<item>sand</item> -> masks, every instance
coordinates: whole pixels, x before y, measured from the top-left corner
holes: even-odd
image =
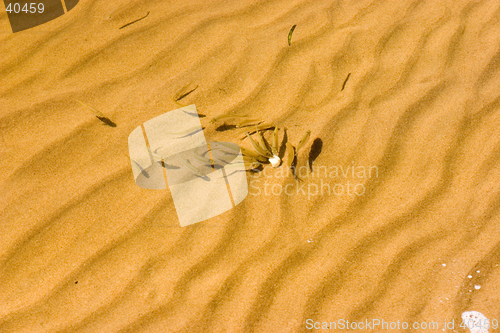
[[[457,333],[463,311],[479,311],[491,320],[500,318],[500,94],[500,6],[497,1],[206,1],[82,1],[67,14],[40,26],[13,34],[3,9],[0,15],[0,263],[0,332],[307,332],[324,322],[382,320],[389,322],[437,322],[454,321]],[[280,168],[265,167],[266,173],[248,174],[249,196],[238,206],[214,218],[181,229],[169,190],[146,190],[135,185],[127,152],[127,137],[133,129],[148,120],[179,107],[172,99],[196,88],[178,102],[197,105],[206,138],[251,146],[238,130],[216,130],[231,120],[210,124],[210,118],[227,113],[245,114],[288,128],[289,141],[295,146],[308,129],[312,136],[297,158],[300,183]],[[80,99],[109,117],[117,126],[109,127],[75,100]],[[120,29],[124,25],[150,13],[146,18]],[[289,47],[288,33],[296,25]]]

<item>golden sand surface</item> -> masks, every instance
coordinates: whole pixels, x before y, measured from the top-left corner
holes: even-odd
[[[455,321],[454,332],[469,332],[459,327],[461,313],[473,310],[500,321],[500,3],[494,0],[386,1],[281,1],[86,1],[53,21],[13,34],[2,4],[0,14],[0,332],[31,333],[114,332],[312,332],[307,323],[378,320],[406,322]],[[308,129],[312,137],[300,151],[297,161],[299,182],[282,168],[265,167],[266,173],[248,173],[249,196],[233,209],[206,221],[180,228],[169,190],[143,190],[133,182],[126,139],[132,130],[146,121],[179,107],[172,99],[188,87],[197,88],[178,102],[197,105],[206,138],[250,146],[239,129],[220,130],[219,125],[236,123],[230,120],[210,123],[211,118],[228,113],[244,114],[288,128],[288,138],[295,146]],[[75,100],[84,101],[111,118],[117,127],[107,126]],[[288,46],[288,33],[294,24],[296,28]]]

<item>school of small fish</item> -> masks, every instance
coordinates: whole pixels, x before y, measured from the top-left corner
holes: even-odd
[[[286,127],[281,128],[276,125],[268,123],[263,124],[260,120],[251,118],[246,115],[222,115],[212,119],[210,123],[214,123],[222,119],[239,119],[240,121],[235,128],[248,127],[252,128],[252,132],[248,132],[247,128],[244,129],[245,135],[248,139],[254,150],[240,147],[242,153],[246,164],[251,166],[250,170],[254,169],[254,167],[267,164],[271,164],[274,168],[278,168],[282,163],[279,153],[279,131],[283,129],[283,142],[286,147],[285,153],[286,155],[286,167],[293,170],[293,165],[299,150],[305,146],[309,140],[311,133],[309,129],[299,142],[295,148],[288,139],[287,131]],[[273,129],[271,141],[271,147],[264,138],[263,131]],[[252,133],[256,135],[256,140],[252,137]]]

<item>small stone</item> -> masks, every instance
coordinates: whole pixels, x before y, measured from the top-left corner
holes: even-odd
[[[282,163],[281,162],[280,158],[276,155],[272,156],[274,157],[269,158],[269,161],[274,168],[280,167],[278,166]]]

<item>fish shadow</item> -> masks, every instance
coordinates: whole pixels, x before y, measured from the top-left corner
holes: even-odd
[[[278,156],[279,156],[283,161],[286,150],[286,145],[288,141],[288,136],[287,131],[284,131],[283,139],[282,140],[281,144],[279,148]]]
[[[194,131],[184,135],[178,136],[175,137],[177,138],[182,138],[191,136],[199,132],[204,130],[205,129],[203,126],[202,128],[195,130]]]
[[[322,150],[323,145],[323,141],[321,139],[317,138],[316,138],[313,143],[310,151],[308,161],[311,172],[313,171],[313,166],[312,168],[313,163],[317,158],[320,154]]]
[[[198,113],[190,112],[189,112],[185,110],[181,109],[183,112],[189,115],[194,117],[205,118],[206,116],[206,115]]]
[[[113,122],[113,121],[108,118],[105,117],[101,117],[95,116],[106,125],[107,125],[111,127],[117,127],[116,123]]]
[[[230,125],[224,124],[220,126],[215,129],[216,131],[221,132],[237,128],[237,126],[235,125]]]

